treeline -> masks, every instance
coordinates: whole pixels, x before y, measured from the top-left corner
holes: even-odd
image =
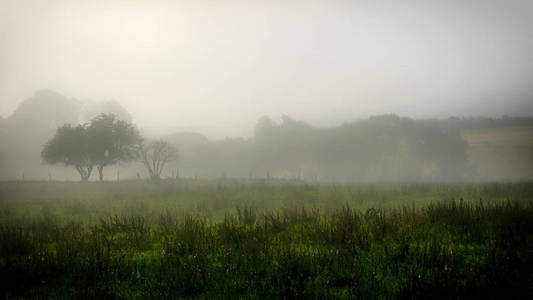
[[[461,137],[459,129],[447,126],[436,120],[416,120],[390,115],[383,115],[335,127],[323,128],[315,128],[303,122],[284,116],[279,124],[268,117],[262,117],[256,125],[253,139],[229,139],[218,141],[212,141],[195,134],[176,134],[166,138],[177,146],[181,154],[179,167],[186,174],[203,177],[256,177],[299,178],[309,180],[432,180],[459,180],[471,177],[473,172],[468,163],[467,154],[467,144]]]
[[[477,118],[450,118],[442,120],[417,120],[391,115],[384,115],[331,127],[317,128],[284,115],[279,123],[265,116],[258,120],[252,137],[211,140],[198,133],[174,133],[163,138],[178,148],[179,159],[162,170],[161,177],[217,178],[224,177],[269,177],[314,180],[349,181],[363,180],[457,180],[474,178],[476,170],[470,164],[467,156],[468,146],[461,136],[462,131],[469,129],[504,127],[533,127],[533,118],[502,117],[497,119],[481,117]],[[85,123],[100,113],[112,113],[125,122],[132,122],[128,112],[116,101],[84,102],[68,98],[51,91],[40,91],[22,103],[12,115],[5,119],[0,119],[0,179],[75,179],[79,176],[72,168],[44,165],[41,156],[42,146],[53,137],[58,127],[68,123],[74,126]],[[106,169],[107,178],[145,178],[149,177],[142,163],[118,164]]]

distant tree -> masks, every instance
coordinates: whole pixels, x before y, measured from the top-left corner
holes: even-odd
[[[41,146],[45,138],[55,132],[57,127],[67,123],[72,124],[77,123],[79,118],[80,104],[77,100],[68,98],[60,94],[50,90],[39,90],[31,97],[23,101],[8,119],[13,129],[31,136],[30,141],[38,141]]]
[[[139,133],[133,125],[125,121],[120,120],[113,114],[101,114],[91,120],[90,124],[86,127],[88,143],[88,150],[93,161],[96,166],[99,173],[99,180],[103,182],[103,170],[105,166],[115,164],[119,162],[127,162],[133,160],[136,156],[136,146],[141,139]]]
[[[258,121],[256,125],[254,130],[254,134],[255,138],[260,139],[264,139],[268,137],[273,131],[276,127],[278,125],[274,122],[273,122],[271,118],[267,116],[262,116]]]
[[[164,168],[167,163],[176,160],[178,157],[178,153],[177,149],[165,140],[160,139],[152,142],[146,145],[141,141],[138,145],[138,156],[147,169],[151,178],[154,179],[160,179],[162,172]]]
[[[51,164],[62,163],[67,166],[74,166],[80,175],[82,181],[87,181],[91,174],[94,165],[87,147],[86,128],[84,125],[80,125],[73,127],[69,124],[65,124],[57,129],[56,135],[48,142],[44,146],[41,153],[43,160],[47,163]]]
[[[108,101],[86,102],[81,111],[80,116],[82,122],[89,121],[103,113],[106,114],[111,114],[115,115],[117,119],[131,123],[132,119],[130,114],[118,101],[114,100],[106,100]]]

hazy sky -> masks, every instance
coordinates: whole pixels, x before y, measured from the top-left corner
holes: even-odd
[[[7,118],[21,101],[40,89],[47,88],[77,99],[117,99],[132,114],[137,125],[149,131],[195,130],[213,137],[250,135],[257,119],[265,113],[274,117],[286,114],[318,126],[336,124],[375,114],[392,113],[414,117],[438,117],[478,115],[533,115],[533,0],[364,1],[278,1],[274,0],[252,1],[199,0],[181,1],[57,1],[0,0],[0,115]]]

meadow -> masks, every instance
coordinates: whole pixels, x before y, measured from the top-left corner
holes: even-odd
[[[485,181],[516,180],[533,179],[533,169],[529,167],[533,164],[533,127],[498,127],[494,128],[485,128],[462,130],[462,136],[469,145],[468,152],[469,160],[475,167],[478,179]]]
[[[0,294],[4,298],[82,298],[115,299],[235,298],[254,299],[336,298],[340,299],[503,298],[531,299],[533,295],[533,183],[367,183],[347,184],[310,182],[291,180],[242,179],[200,180],[181,179],[153,181],[136,180],[117,182],[0,182]]]

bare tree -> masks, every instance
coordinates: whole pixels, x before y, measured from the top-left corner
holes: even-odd
[[[154,179],[160,179],[162,172],[164,168],[167,163],[176,160],[178,157],[178,153],[177,149],[165,140],[160,139],[152,142],[145,146],[142,142],[139,145],[139,157],[141,161],[147,169],[151,178]]]

